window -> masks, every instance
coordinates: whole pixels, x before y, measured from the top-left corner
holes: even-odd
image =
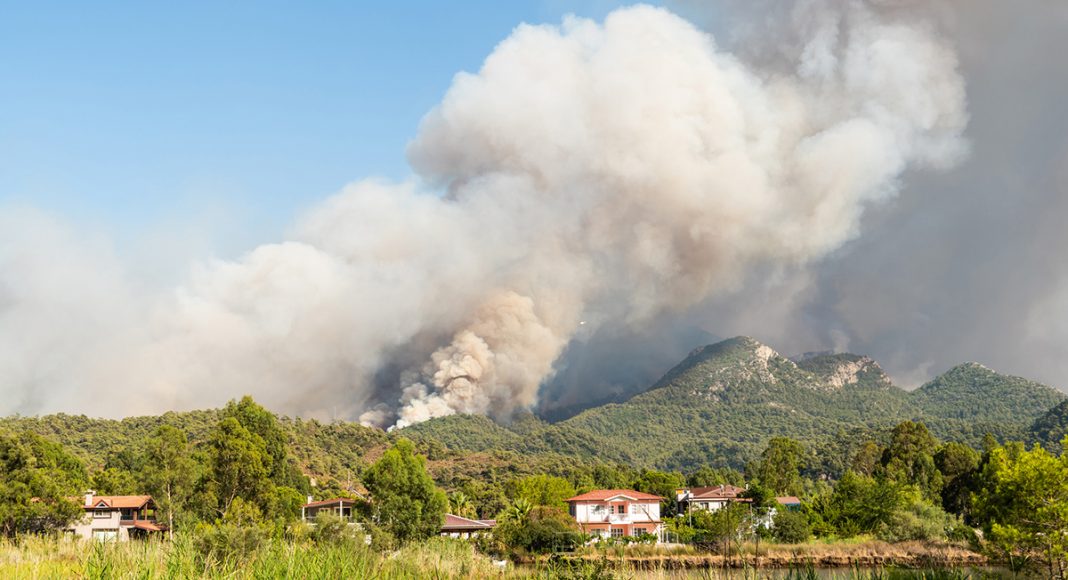
[[[647,530],[645,528],[637,527],[633,528],[632,532],[634,536],[637,536],[646,533]]]
[[[133,519],[133,509],[124,508],[120,510],[121,516],[120,516],[122,520],[129,520]]]
[[[605,509],[603,505],[594,505],[592,508],[592,513],[597,514],[603,514]]]
[[[103,530],[93,530],[93,539],[97,541],[112,541],[117,540],[118,536],[118,530],[114,529],[105,529]]]
[[[624,532],[623,528],[613,528],[611,531],[611,536],[614,538],[621,537],[625,534],[622,532]]]
[[[571,503],[569,503],[569,507],[568,508],[569,513],[573,518],[576,514],[576,508],[575,504]]]
[[[104,510],[93,510],[93,519],[111,519],[111,512]]]

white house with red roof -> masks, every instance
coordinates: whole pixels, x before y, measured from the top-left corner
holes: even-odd
[[[85,495],[82,504],[85,515],[67,527],[66,532],[78,537],[87,539],[123,541],[165,531],[165,527],[158,524],[156,520],[156,506],[151,495],[100,496],[89,490]]]
[[[683,511],[689,512],[693,510],[699,510],[716,511],[730,503],[751,503],[751,499],[740,497],[747,489],[741,487],[730,485],[712,486],[676,489],[676,499]]]
[[[569,505],[569,513],[576,521],[584,533],[606,537],[639,536],[643,534],[653,534],[661,541],[663,527],[660,517],[660,505],[661,497],[632,490],[616,490],[594,490],[565,500]]]

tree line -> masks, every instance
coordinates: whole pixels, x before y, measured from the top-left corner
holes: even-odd
[[[829,539],[870,536],[889,541],[919,540],[962,541],[1014,566],[1040,562],[1051,575],[1064,576],[1068,550],[1068,455],[1017,442],[1000,443],[988,436],[980,451],[956,442],[939,442],[922,422],[902,421],[884,439],[859,442],[840,477],[833,479],[811,468],[813,450],[790,438],[776,437],[741,470],[708,464],[688,473],[603,464],[524,476],[435,482],[427,467],[426,449],[400,437],[376,460],[355,474],[367,493],[333,480],[312,484],[294,455],[286,431],[273,414],[247,397],[230,403],[219,413],[215,425],[198,441],[191,441],[183,429],[162,424],[144,441],[131,441],[91,474],[81,461],[57,443],[33,433],[0,433],[0,534],[10,537],[62,528],[83,513],[78,496],[88,487],[103,495],[151,493],[158,505],[157,518],[171,530],[196,531],[210,548],[227,549],[253,544],[265,537],[291,534],[307,497],[358,497],[356,517],[377,546],[394,547],[436,535],[446,512],[469,518],[497,518],[496,534],[479,540],[482,549],[496,553],[535,553],[574,546],[586,540],[567,513],[565,499],[591,489],[633,489],[662,496],[662,516],[674,539],[730,549],[731,542],[759,539],[793,543],[816,537]],[[745,486],[745,501],[713,513],[683,511],[676,502],[676,488],[721,485]],[[800,511],[784,509],[774,499],[785,494],[802,498]],[[323,519],[316,534],[345,533],[351,528]]]

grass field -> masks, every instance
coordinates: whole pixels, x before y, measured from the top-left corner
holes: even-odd
[[[965,580],[987,575],[949,567],[912,570],[872,566],[825,569],[818,566],[819,559],[810,556],[829,549],[842,555],[842,550],[853,556],[886,549],[866,544],[819,547],[812,543],[790,564],[757,569],[745,564],[731,570],[720,567],[691,550],[669,551],[638,550],[633,553],[584,550],[571,559],[541,559],[522,566],[498,566],[487,556],[477,553],[469,542],[437,538],[392,552],[379,553],[360,543],[317,544],[309,542],[270,540],[246,553],[221,555],[202,549],[192,537],[179,535],[172,541],[105,543],[34,537],[21,538],[18,542],[0,541],[0,579],[76,578],[103,579],[208,578],[247,579],[307,578],[414,579],[516,579],[535,578],[647,580],[762,580]]]

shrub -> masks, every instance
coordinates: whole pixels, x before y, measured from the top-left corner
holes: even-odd
[[[879,527],[876,534],[879,539],[891,542],[918,540],[946,539],[947,531],[959,524],[958,520],[938,507],[924,501],[917,501],[892,513],[888,521]]]
[[[801,543],[807,541],[811,536],[811,530],[807,516],[803,512],[795,511],[779,510],[774,517],[774,524],[773,531],[775,539],[780,542],[790,544]]]

